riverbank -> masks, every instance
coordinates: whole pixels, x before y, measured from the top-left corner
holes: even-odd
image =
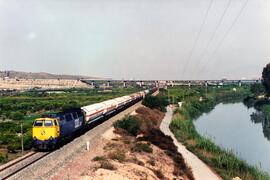
[[[244,161],[235,156],[234,154],[223,149],[216,145],[209,139],[201,136],[196,130],[192,121],[203,114],[204,112],[208,112],[212,110],[218,102],[226,101],[229,99],[239,99],[241,90],[237,91],[233,90],[229,90],[221,93],[222,90],[218,91],[208,91],[208,95],[201,98],[199,93],[193,94],[185,98],[185,101],[180,109],[175,109],[173,120],[170,126],[171,130],[179,141],[184,144],[187,148],[189,150],[198,156],[202,160],[215,170],[223,179],[231,179],[234,177],[239,177],[242,179],[258,179],[262,180],[266,179],[270,179],[270,177],[268,174],[261,172],[256,168],[249,165]],[[248,91],[242,89],[243,93]]]
[[[173,140],[178,149],[178,152],[182,154],[184,159],[187,164],[191,169],[193,173],[195,179],[203,179],[220,180],[221,178],[214,172],[203,162],[195,155],[186,149],[186,147],[179,142],[177,140],[174,136],[172,132],[170,130],[169,125],[171,122],[173,115],[173,109],[169,107],[167,107],[167,111],[165,116],[161,123],[160,128],[160,129],[164,134],[169,136],[172,137]]]

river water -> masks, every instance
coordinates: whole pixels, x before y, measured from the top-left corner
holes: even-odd
[[[257,113],[254,108],[247,108],[243,103],[225,104],[220,103],[210,113],[204,114],[193,122],[197,130],[201,135],[209,137],[218,145],[228,150],[233,151],[236,155],[244,160],[251,165],[253,165],[265,171],[270,172],[270,121],[260,117],[253,115]]]

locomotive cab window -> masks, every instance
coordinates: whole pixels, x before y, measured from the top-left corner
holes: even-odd
[[[41,120],[37,120],[34,122],[34,126],[40,127],[43,126],[43,121]]]
[[[58,126],[57,120],[54,120],[54,125],[57,126]]]
[[[44,125],[49,127],[52,126],[53,126],[53,124],[51,120],[45,120],[44,123]]]

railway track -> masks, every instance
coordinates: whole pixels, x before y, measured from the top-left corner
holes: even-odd
[[[27,154],[21,158],[20,158],[0,167],[0,180],[5,180],[10,178],[36,162],[50,154],[50,152],[32,152]]]
[[[80,149],[84,148],[85,142],[81,136],[77,138],[76,139],[71,141],[76,141],[76,143],[75,144],[71,142],[62,147],[61,148],[61,149],[57,151],[47,152],[33,152],[29,153],[22,157],[18,159],[6,164],[7,165],[0,166],[0,180],[13,179],[15,179],[19,177],[17,176],[28,177],[35,177],[36,173],[35,171],[30,173],[27,167],[28,167],[36,163],[37,164],[37,168],[35,169],[39,169],[42,165],[43,169],[41,170],[46,171],[47,166],[46,165],[48,163],[46,158],[46,162],[45,164],[41,160],[50,154],[52,154],[52,156],[48,158],[49,162],[53,160],[57,157],[57,159],[61,159],[58,161],[65,161],[66,157],[71,156],[73,152],[74,151],[78,153]],[[121,117],[122,117],[130,111],[131,113],[138,105],[139,107],[140,103],[136,103],[136,104],[131,106],[114,116],[109,118],[111,120],[110,121],[106,123],[104,122],[102,126],[98,126],[82,135],[82,136],[87,137],[90,139],[94,139],[96,138],[95,134],[101,134],[106,131],[106,130],[112,126],[112,122]],[[155,92],[153,95],[155,96],[158,92]],[[39,162],[42,162],[41,166]],[[73,148],[68,147],[73,146]],[[71,151],[69,149],[74,149]],[[40,174],[37,176],[40,177]]]

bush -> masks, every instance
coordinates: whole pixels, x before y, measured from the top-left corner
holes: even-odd
[[[7,155],[0,154],[0,163],[2,163],[6,162],[7,158]]]
[[[12,112],[11,118],[15,120],[22,120],[24,118],[24,114],[20,112],[14,112],[13,114]]]
[[[158,109],[164,112],[166,112],[166,107],[169,103],[165,96],[155,96],[149,95],[145,97],[142,103],[144,105],[152,109]]]
[[[108,154],[108,158],[110,159],[117,160],[120,162],[126,161],[125,160],[126,156],[125,157],[125,152],[118,150],[119,151],[115,151]]]
[[[102,156],[95,156],[97,157],[93,158],[93,161],[102,161],[106,160],[106,158]]]
[[[7,148],[9,152],[14,153],[16,153],[17,150],[21,149],[21,146],[20,142],[16,141],[11,142],[9,143]]]
[[[152,153],[153,151],[153,150],[150,146],[149,144],[143,143],[136,143],[136,144],[132,149],[132,151],[139,152],[143,152]]]
[[[116,167],[111,163],[107,161],[101,161],[100,166],[100,168],[110,170],[116,170]]]
[[[131,116],[127,116],[121,120],[115,122],[114,125],[115,128],[120,128],[125,130],[130,134],[134,136],[135,136],[139,133],[140,129],[140,122],[137,117]]]
[[[24,149],[27,150],[31,149],[32,147],[32,136],[31,132],[26,132],[28,133],[25,133],[23,138],[24,140]]]
[[[154,170],[155,175],[160,179],[164,179],[164,176],[161,170]]]

